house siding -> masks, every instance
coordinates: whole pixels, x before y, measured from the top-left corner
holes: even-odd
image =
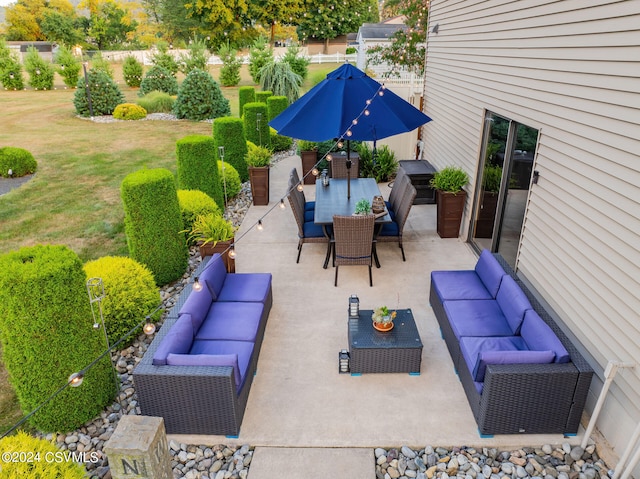
[[[430,30],[438,23],[438,34],[428,34],[424,111],[434,120],[423,128],[426,158],[438,168],[451,164],[460,165],[471,175],[462,238],[468,235],[485,109],[541,131],[533,169],[539,171],[539,182],[530,189],[517,264],[518,271],[552,307],[567,332],[578,341],[596,371],[587,408],[590,413],[602,386],[604,369],[609,360],[635,361],[640,354],[640,0],[612,1],[588,0],[432,0],[430,6]],[[634,369],[621,370],[612,385],[596,426],[620,455],[640,418],[640,365]]]

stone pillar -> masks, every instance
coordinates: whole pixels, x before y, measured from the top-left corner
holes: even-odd
[[[104,446],[104,450],[108,458],[112,479],[173,479],[170,455],[167,442],[163,418],[157,417],[126,415],[121,418],[111,437]]]

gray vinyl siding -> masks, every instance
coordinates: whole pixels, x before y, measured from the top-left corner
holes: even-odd
[[[430,29],[438,23],[438,34],[429,33],[425,93],[425,111],[434,121],[423,127],[426,157],[438,168],[451,164],[461,165],[472,176],[461,238],[467,238],[485,109],[541,131],[534,166],[541,176],[530,191],[517,268],[557,313],[566,330],[579,341],[599,377],[594,378],[588,408],[592,408],[602,385],[607,360],[640,361],[640,0],[612,1],[580,0],[431,0]],[[620,371],[610,390],[597,427],[620,455],[640,418],[640,364],[635,369]]]

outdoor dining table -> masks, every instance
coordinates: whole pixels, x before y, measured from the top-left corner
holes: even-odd
[[[371,205],[374,196],[381,194],[377,183],[374,178],[354,178],[350,180],[344,179],[331,179],[328,185],[324,186],[320,179],[316,180],[314,222],[321,225],[326,236],[331,239],[329,228],[332,224],[334,215],[347,216],[354,214],[356,202],[365,198]],[[391,223],[392,219],[387,210],[384,215],[377,216],[375,221],[374,240],[384,223]],[[331,250],[331,241],[329,241],[328,249],[323,268],[327,269]],[[380,267],[374,243],[373,252],[376,267]],[[350,198],[346,197],[350,188]]]

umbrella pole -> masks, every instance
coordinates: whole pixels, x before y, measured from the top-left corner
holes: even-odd
[[[347,173],[347,183],[348,187],[347,191],[348,201],[350,198],[350,174],[352,163],[351,165],[350,152],[350,140],[347,140],[347,159],[346,163]]]

